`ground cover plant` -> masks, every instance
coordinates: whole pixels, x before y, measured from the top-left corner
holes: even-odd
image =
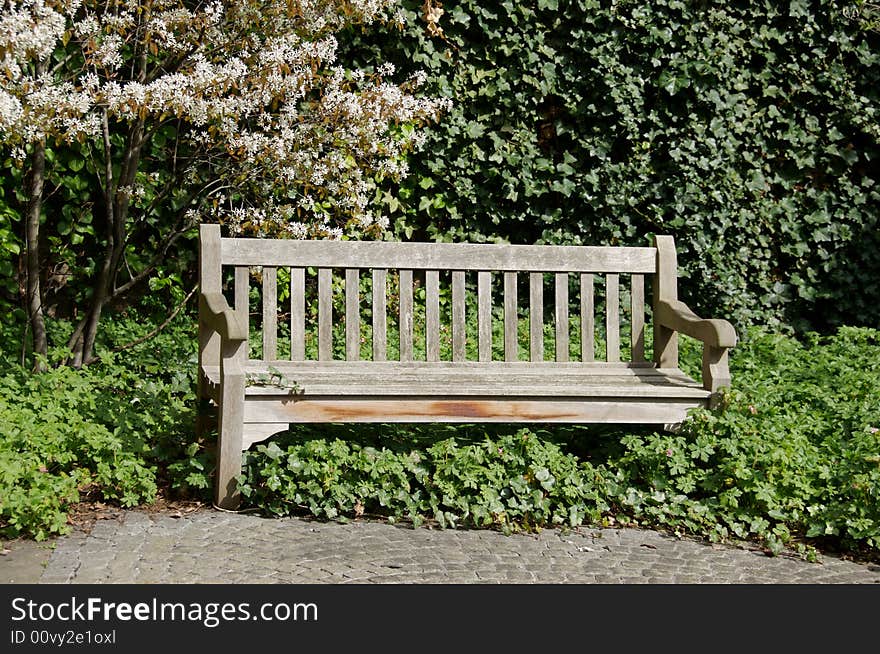
[[[845,328],[828,337],[811,336],[803,343],[791,336],[752,330],[732,360],[734,386],[718,411],[698,410],[677,434],[649,429],[510,427],[366,427],[292,428],[287,438],[259,445],[248,455],[243,492],[248,501],[274,515],[303,512],[324,518],[355,517],[366,513],[419,522],[432,519],[442,526],[493,526],[506,531],[588,523],[658,526],[719,541],[733,538],[758,540],[772,553],[792,545],[808,552],[817,545],[876,556],[880,544],[880,330]],[[698,365],[694,344],[685,349],[691,367]]]
[[[172,486],[185,491],[190,468],[201,465],[192,427],[195,418],[193,324],[188,316],[172,325],[167,334],[115,355],[112,340],[99,343],[101,361],[81,370],[51,364],[45,373],[35,373],[20,364],[20,352],[9,349],[11,331],[20,324],[6,323],[0,331],[5,348],[0,351],[0,469],[0,537],[30,536],[40,540],[69,530],[68,512],[79,501],[103,500],[127,507],[153,502],[159,492]],[[107,334],[124,344],[144,335],[150,327],[140,315],[111,321]],[[73,325],[53,322],[60,329],[53,339],[62,342]],[[55,350],[47,363],[55,363],[66,353]],[[194,483],[207,483],[200,477]]]
[[[272,516],[296,514],[343,521],[364,516],[446,527],[498,528],[506,532],[588,524],[657,527],[719,541],[742,538],[759,542],[773,553],[788,545],[808,553],[829,548],[876,559],[880,544],[880,329],[842,328],[832,335],[802,338],[760,330],[749,330],[731,356],[734,385],[717,411],[699,410],[675,433],[646,428],[521,425],[341,425],[299,426],[246,452],[242,488],[246,506]],[[113,355],[113,344],[134,341],[149,325],[131,315],[109,322],[101,362],[80,371],[62,367],[37,375],[15,363],[18,352],[3,352],[6,373],[0,377],[0,535],[43,538],[67,531],[66,513],[77,500],[98,499],[129,506],[152,502],[158,495],[210,500],[214,442],[194,439],[194,320],[183,315],[153,340]],[[681,366],[693,376],[699,375],[699,343],[684,338]]]

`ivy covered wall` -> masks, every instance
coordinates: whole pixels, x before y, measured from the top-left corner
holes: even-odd
[[[452,97],[456,107],[431,134],[397,193],[383,196],[399,238],[534,243],[645,244],[651,234],[673,234],[677,239],[684,297],[703,313],[732,317],[738,324],[786,322],[802,329],[827,329],[839,323],[877,325],[880,317],[880,37],[853,20],[853,2],[795,0],[734,2],[655,0],[651,2],[450,0],[408,3],[409,25],[394,39],[354,35],[345,53],[367,67],[379,51],[402,71],[424,68],[430,72],[429,90]],[[442,7],[441,36],[429,34],[417,14]]]

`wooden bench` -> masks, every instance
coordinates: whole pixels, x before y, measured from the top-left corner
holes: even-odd
[[[295,423],[348,422],[461,422],[680,423],[691,408],[710,406],[722,386],[730,385],[727,350],[736,344],[736,332],[726,320],[702,320],[677,298],[677,256],[671,236],[657,236],[652,247],[602,247],[272,240],[252,238],[222,238],[218,225],[200,226],[199,397],[217,405],[218,437],[215,501],[221,508],[234,508],[240,502],[235,477],[240,474],[242,451]],[[678,369],[678,332],[703,341],[702,384],[695,381]],[[253,350],[262,349],[258,360],[249,357],[251,271],[261,278],[262,317]],[[289,280],[289,300],[281,317],[291,330],[283,361],[279,355],[278,278]],[[553,360],[544,360],[544,286],[553,287]],[[653,356],[645,356],[645,275],[652,275]],[[595,316],[596,298],[604,299],[604,360],[596,360],[597,328]],[[298,384],[297,392],[276,384],[250,383],[270,373]],[[371,270],[371,301],[362,306],[359,287]],[[372,334],[371,357],[360,358],[363,334]],[[570,292],[579,296],[580,315],[570,322]],[[520,344],[517,327],[526,314],[530,331]],[[476,314],[476,331],[467,336],[466,310]],[[340,292],[340,322],[333,311],[333,288]],[[528,303],[520,307],[519,285],[528,286]],[[424,328],[424,340],[414,337],[414,316]],[[571,343],[581,344],[578,360],[570,360]],[[368,308],[372,329],[362,329],[362,315]],[[501,297],[499,311],[493,311],[493,287]],[[630,347],[621,354],[621,334],[629,335]],[[233,292],[231,307],[223,293],[224,285]],[[389,298],[396,306],[389,327]],[[621,330],[621,315],[628,319],[629,330]],[[317,307],[306,305],[315,296]],[[493,344],[493,325],[499,329]]]

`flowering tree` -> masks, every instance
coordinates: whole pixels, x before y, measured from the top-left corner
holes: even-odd
[[[374,179],[406,174],[405,155],[422,142],[421,126],[445,110],[445,100],[417,98],[413,93],[424,78],[418,74],[399,84],[389,81],[395,71],[390,64],[377,65],[370,73],[346,69],[336,61],[336,33],[347,27],[381,22],[390,27],[399,18],[388,16],[394,0],[307,0],[276,2],[184,2],[177,0],[26,0],[0,4],[0,139],[26,167],[26,301],[35,353],[46,354],[39,246],[48,147],[76,147],[94,173],[96,198],[90,205],[100,229],[103,254],[92,270],[91,295],[69,342],[73,366],[90,361],[103,308],[151,276],[176,240],[201,218],[225,223],[233,234],[250,233],[310,237],[340,237],[344,231],[377,232],[387,226],[387,219],[369,209]],[[153,227],[154,256],[134,270],[128,263],[137,232],[150,223]],[[144,171],[144,151],[169,132],[173,137],[162,167]],[[158,230],[146,219],[164,203],[173,208]]]

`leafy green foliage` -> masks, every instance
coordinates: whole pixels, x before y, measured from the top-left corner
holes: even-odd
[[[395,57],[400,68],[425,67],[435,90],[453,99],[456,108],[430,133],[423,152],[411,159],[411,175],[396,192],[381,196],[401,238],[456,240],[640,245],[653,233],[674,234],[681,252],[685,292],[701,313],[731,317],[741,325],[781,320],[803,331],[840,325],[876,325],[880,317],[877,261],[880,139],[880,34],[863,30],[846,13],[852,2],[687,2],[664,0],[649,3],[580,1],[488,4],[474,0],[446,3],[441,23],[446,39],[427,36],[416,16],[421,0],[409,0],[410,26],[398,39],[353,35],[346,54],[363,64]]]
[[[188,318],[154,340],[128,350],[124,356],[114,356],[106,342],[99,350],[103,361],[81,371],[61,366],[42,374],[33,374],[13,361],[13,352],[3,351],[4,374],[0,378],[0,534],[6,537],[29,535],[39,539],[67,531],[66,514],[71,504],[84,499],[105,499],[128,507],[155,500],[159,483],[186,493],[209,487],[212,456],[193,437],[194,412],[193,381],[195,366],[192,323]],[[108,333],[124,340],[144,333],[146,327],[135,317],[108,322]],[[8,345],[12,328],[5,325],[0,334]],[[62,359],[65,353],[56,348],[53,354]],[[64,339],[64,328],[54,336]]]
[[[815,544],[866,552],[880,552],[880,374],[880,331],[863,328],[843,328],[830,338],[812,335],[803,343],[790,336],[753,330],[733,356],[734,389],[726,394],[720,410],[696,410],[677,433],[628,428],[563,427],[554,429],[459,426],[292,426],[288,435],[254,447],[246,456],[241,488],[246,501],[276,516],[302,512],[338,520],[371,513],[418,524],[429,518],[442,526],[491,526],[507,531],[589,523],[659,526],[716,540],[757,538],[773,553],[792,545],[810,554]],[[690,338],[682,342],[683,368],[698,374],[700,349]]]
[[[720,412],[697,411],[679,434],[659,434],[621,439],[626,451],[616,461],[616,500],[631,514],[687,531],[707,532],[717,538],[758,536],[776,551],[796,533],[802,536],[828,538],[854,550],[861,546],[880,550],[880,377],[880,331],[845,327],[828,339],[812,335],[806,345],[781,335],[755,334],[742,345],[735,360],[735,386]]]
[[[246,452],[241,488],[247,502],[271,515],[305,514],[344,520],[367,514],[419,524],[429,519],[445,527],[490,527],[507,532],[586,524],[634,524],[664,528],[718,540],[744,538],[762,540],[771,552],[792,545],[808,553],[826,547],[876,556],[880,548],[880,403],[880,330],[844,327],[832,336],[799,339],[776,333],[750,331],[732,354],[733,388],[718,411],[696,411],[676,434],[647,428],[438,425],[301,425]],[[81,499],[104,499],[128,506],[151,501],[159,490],[207,499],[214,471],[213,438],[195,439],[194,321],[183,315],[153,339],[114,355],[111,347],[141,337],[151,326],[133,314],[113,317],[98,349],[102,361],[81,371],[62,367],[37,375],[18,367],[13,350],[1,352],[6,373],[0,377],[0,532],[5,536],[28,534],[41,539],[66,530],[67,508]],[[700,345],[684,337],[681,366],[691,375],[699,376]],[[7,347],[18,326],[4,324],[0,330]],[[52,337],[61,343],[67,334],[61,329]]]
[[[491,437],[487,430],[482,439],[469,440],[462,431],[447,427],[446,432],[455,431],[456,436],[441,438],[416,450],[406,437],[396,446],[362,443],[355,433],[345,440],[337,437],[313,438],[300,443],[257,445],[254,453],[247,458],[247,480],[241,491],[246,498],[277,516],[304,509],[317,516],[326,518],[373,513],[405,518],[417,525],[428,517],[445,527],[468,526],[497,527],[507,532],[549,525],[575,525],[599,518],[603,505],[598,488],[587,482],[594,476],[591,466],[562,451],[560,447],[527,429]],[[438,435],[437,427],[422,430],[422,436]]]

